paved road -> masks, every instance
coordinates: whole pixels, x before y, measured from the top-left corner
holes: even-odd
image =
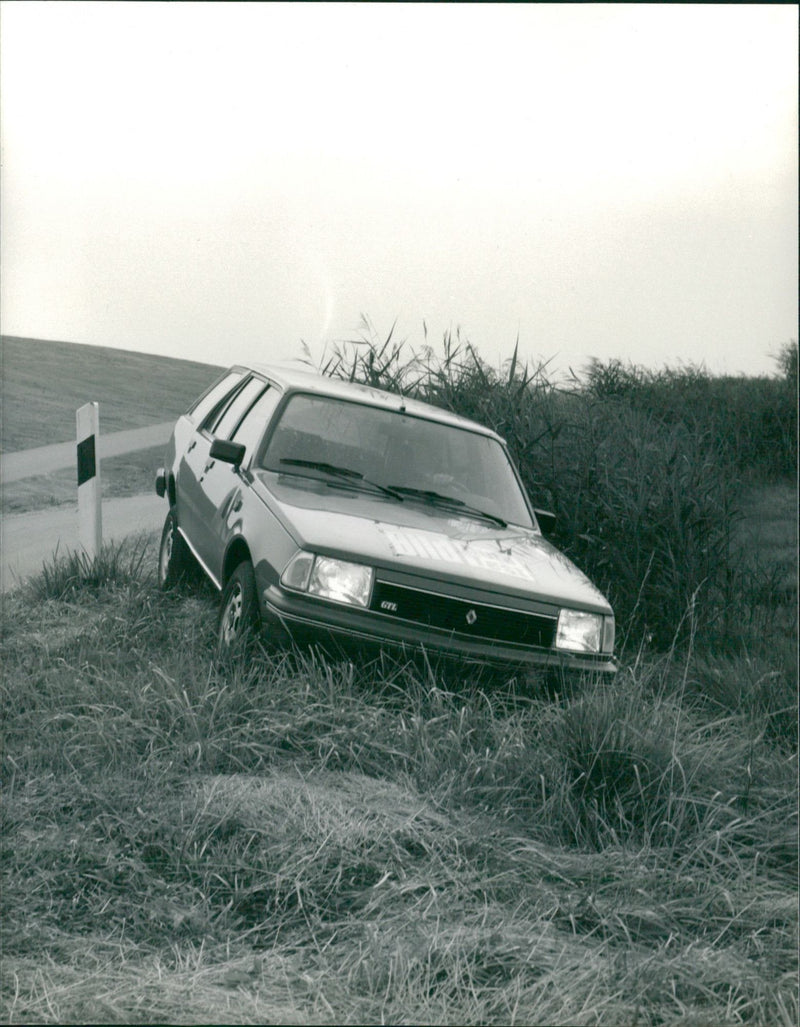
[[[78,548],[78,517],[77,504],[5,516],[0,521],[0,549],[2,556],[0,563],[0,591],[12,590],[21,580],[37,571],[57,551],[61,553]],[[167,510],[166,501],[153,494],[104,500],[102,510],[104,542],[119,539],[136,532],[157,529],[162,526]]]
[[[77,503],[0,517],[0,593],[12,589],[22,580],[37,571],[57,551],[61,553],[78,548],[78,519]],[[114,541],[136,532],[160,528],[166,515],[166,502],[154,494],[103,500],[102,511],[104,541]],[[76,467],[76,442],[65,442],[0,456],[0,481],[6,483],[70,467]],[[101,459],[167,444],[173,425],[173,421],[143,428],[99,435],[99,455]]]
[[[25,478],[43,474],[69,467],[77,467],[76,441],[71,441],[0,455],[0,481],[8,483]],[[105,434],[100,431],[98,453],[100,459],[121,455],[161,445],[166,445],[174,425],[174,421],[146,427]]]

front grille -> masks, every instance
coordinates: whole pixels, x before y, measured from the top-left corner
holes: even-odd
[[[553,644],[557,619],[462,600],[376,580],[370,609],[396,619],[412,622],[474,639],[548,648]]]

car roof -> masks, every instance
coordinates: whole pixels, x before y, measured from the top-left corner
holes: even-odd
[[[272,364],[251,363],[234,365],[239,370],[252,371],[270,379],[285,392],[306,392],[396,411],[487,435],[503,442],[502,438],[495,432],[479,423],[421,401],[395,393],[358,383],[321,375],[301,365],[287,362]]]

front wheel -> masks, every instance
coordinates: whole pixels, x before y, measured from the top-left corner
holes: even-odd
[[[244,561],[237,566],[224,589],[218,629],[218,648],[221,653],[229,653],[235,648],[245,643],[255,635],[260,626],[260,622],[254,569],[250,561]]]
[[[167,590],[179,584],[189,575],[193,568],[193,557],[185,540],[178,530],[175,508],[171,507],[167,515],[162,532],[159,552],[158,569],[158,583],[160,589]]]

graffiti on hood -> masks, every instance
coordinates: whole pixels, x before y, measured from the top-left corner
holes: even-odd
[[[438,561],[491,571],[508,576],[531,581],[537,581],[536,565],[537,547],[533,541],[520,536],[488,539],[465,538],[454,538],[440,533],[380,523],[376,526],[386,539],[394,555],[399,558],[411,557]]]

